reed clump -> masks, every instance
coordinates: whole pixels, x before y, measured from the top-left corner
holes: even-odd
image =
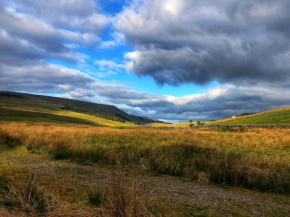
[[[153,216],[148,209],[149,205],[147,200],[141,195],[143,195],[140,191],[140,182],[134,179],[130,179],[122,174],[117,174],[112,177],[109,187],[108,186],[107,190],[109,205],[108,210],[110,210],[110,216],[115,217],[127,217],[131,216],[148,217]]]
[[[15,177],[11,177],[4,175],[6,174],[1,174],[0,179],[0,206],[4,207],[9,210],[14,210],[28,214],[38,214],[50,212],[54,209],[54,201],[52,197],[44,188],[39,185],[36,175],[34,173],[30,173],[22,174],[24,172],[18,171],[13,171],[14,173],[18,173]],[[12,173],[12,171],[9,172]]]

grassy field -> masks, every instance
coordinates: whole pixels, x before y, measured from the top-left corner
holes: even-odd
[[[253,130],[246,132],[236,133],[192,130],[179,131],[169,130],[118,130],[99,128],[67,127],[43,125],[14,124],[1,124],[0,129],[0,136],[2,143],[12,146],[20,144],[24,145],[31,151],[49,154],[56,159],[71,159],[77,162],[87,163],[89,162],[121,166],[135,167],[157,173],[188,177],[196,180],[201,172],[208,180],[214,183],[248,188],[268,192],[290,194],[290,144],[289,130]]]
[[[2,122],[0,126],[0,193],[0,214],[13,213],[15,217],[33,213],[44,213],[48,216],[134,216],[137,212],[142,214],[135,216],[172,216],[204,216],[287,216],[290,207],[285,206],[283,212],[277,210],[272,207],[290,202],[289,198],[290,192],[290,130],[273,130],[259,129],[239,131],[224,132],[212,130],[159,130],[151,128],[147,129],[116,129],[92,126],[27,123]],[[237,193],[227,190],[218,190],[219,187],[226,189],[234,188],[249,189],[259,192],[272,193],[264,196],[253,193]],[[197,185],[200,192],[192,192],[198,194],[200,198],[188,207],[188,200],[192,200],[192,195],[185,193]],[[172,206],[172,188],[178,189],[178,205]],[[256,200],[263,202],[265,206],[254,214],[252,204],[256,204]],[[225,193],[232,200],[234,205],[229,206],[227,200],[221,199]],[[120,171],[122,175],[111,174],[105,167]],[[138,181],[132,178],[140,175],[133,175],[132,170],[139,174],[144,174]],[[163,178],[164,174],[179,178],[174,181],[170,178]],[[29,199],[24,196],[33,192],[35,198]],[[87,165],[99,165],[98,170],[94,167],[89,169]],[[186,184],[179,179],[200,184]],[[252,201],[251,204],[240,202],[245,199]],[[147,198],[154,198],[157,202],[150,202]],[[218,187],[205,187],[212,184]],[[166,187],[157,187],[167,183]],[[154,196],[145,192],[153,192]],[[150,191],[147,186],[153,186]],[[210,194],[212,199],[206,197]],[[211,205],[207,204],[212,200]],[[79,166],[72,163],[76,162]]]
[[[190,124],[191,123],[178,123],[174,124],[158,123],[152,123],[150,124],[152,127],[159,128],[189,128]],[[192,123],[196,126],[198,124],[195,122]]]
[[[271,110],[268,111],[250,115],[238,117],[233,119],[233,118],[226,119],[222,120],[218,120],[213,122],[208,123],[211,124],[218,124],[227,125],[246,124],[290,124],[290,108],[285,108],[281,109]]]
[[[121,122],[109,120],[102,118],[85,114],[68,111],[57,111],[59,112],[55,112],[55,114],[65,117],[71,117],[83,120],[84,121],[89,122],[93,125],[98,126],[103,126],[115,128],[135,128],[140,127],[134,123],[130,122],[123,123]]]
[[[118,128],[130,128],[139,127],[136,124],[129,122],[124,123],[115,121],[113,121],[98,117],[90,115],[69,111],[56,111],[41,109],[27,110],[29,109],[19,108],[14,109],[8,108],[0,108],[0,121],[23,122],[37,122],[35,123],[44,122],[49,123],[72,124],[87,125],[94,126],[98,126]]]
[[[178,177],[153,174],[130,169],[125,169],[98,164],[79,164],[66,160],[55,160],[46,155],[32,153],[22,146],[14,147],[7,147],[0,145],[0,216],[33,216],[70,217],[74,216],[89,217],[151,216],[166,217],[170,216],[183,217],[196,217],[253,216],[269,216],[282,217],[289,216],[290,210],[290,197],[268,194],[222,186],[216,186],[208,184],[203,175],[196,181]]]
[[[207,129],[189,129],[190,123],[173,124],[157,123],[150,123],[143,127],[130,121],[122,122],[111,120],[86,113],[60,109],[61,104],[45,103],[40,103],[35,107],[38,98],[24,104],[14,99],[8,103],[0,99],[0,216],[98,216],[102,217],[161,216],[175,216],[179,217],[194,216],[290,216],[290,129],[237,129],[229,130]],[[208,124],[290,124],[290,109],[286,108],[246,116],[205,123]],[[182,128],[178,130],[169,128]]]

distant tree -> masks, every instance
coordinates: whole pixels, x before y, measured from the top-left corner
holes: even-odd
[[[205,123],[201,121],[197,121],[197,125],[205,125]]]
[[[190,119],[189,122],[190,123],[189,126],[192,127],[194,126],[193,120]]]
[[[246,113],[242,113],[241,116],[245,116],[250,115],[252,114],[247,112]]]

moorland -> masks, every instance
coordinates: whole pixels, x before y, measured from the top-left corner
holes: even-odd
[[[152,119],[133,116],[110,106],[109,112],[98,110],[101,105],[82,107],[82,103],[68,100],[44,98],[16,93],[2,94],[0,98],[0,215],[5,216],[211,216],[290,216],[290,129],[265,129],[259,128],[249,129],[245,126],[237,129],[205,128],[190,128],[189,123],[175,124],[179,129],[165,128],[171,124],[156,122]],[[289,123],[279,119],[287,120],[290,111],[287,108],[211,122],[210,124],[261,124],[262,119],[268,124]]]

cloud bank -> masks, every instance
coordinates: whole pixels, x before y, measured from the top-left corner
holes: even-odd
[[[290,67],[290,4],[289,0],[247,0],[243,1],[231,0],[218,1],[214,0],[135,0],[125,6],[121,12],[114,17],[109,17],[97,1],[93,0],[8,0],[2,0],[0,6],[0,89],[5,90],[58,95],[70,98],[102,103],[114,104],[132,114],[173,121],[208,120],[228,117],[246,112],[257,112],[290,105],[289,79]],[[185,83],[203,85],[216,80],[220,85],[208,90],[180,97],[145,92],[116,81],[96,79],[115,75],[125,70],[130,71],[141,77],[150,76],[160,85],[167,84],[177,86]],[[114,49],[125,42],[131,47],[124,51],[124,60],[111,60],[101,57],[97,59],[91,54],[101,49]],[[87,65],[90,60],[91,67],[98,66],[99,72],[89,72],[79,69]],[[112,40],[102,39],[102,34],[110,25]],[[82,52],[87,49],[91,52]]]
[[[261,82],[274,82],[289,81],[290,69],[290,15],[289,11],[290,5],[289,0],[264,0],[247,0],[243,1],[231,0],[220,1],[214,0],[205,0],[201,1],[187,0],[146,0],[136,1],[129,7],[119,14],[115,22],[116,29],[123,33],[125,40],[136,50],[125,55],[131,61],[129,69],[140,76],[151,76],[160,84],[178,85],[184,83],[193,83],[201,85],[214,81],[222,83],[248,83],[255,84]]]

